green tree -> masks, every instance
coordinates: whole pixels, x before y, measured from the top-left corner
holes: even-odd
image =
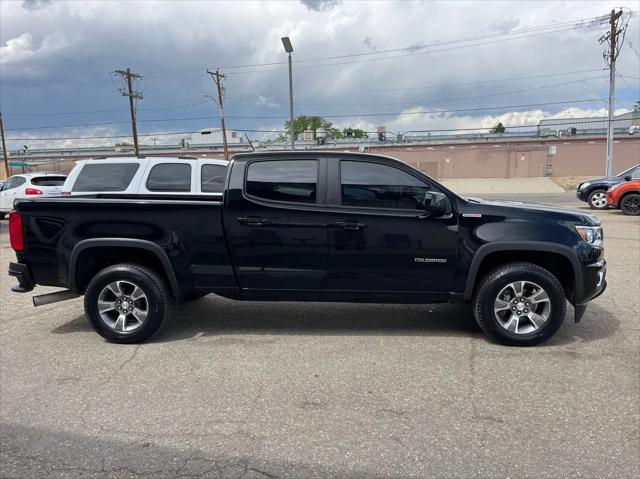
[[[311,116],[301,115],[293,119],[293,126],[295,139],[306,130],[312,130],[316,131],[321,128],[325,129],[328,139],[341,139],[346,137],[351,138],[367,138],[366,132],[360,129],[348,127],[341,131],[333,125],[331,121],[319,116]],[[275,139],[275,141],[284,142],[289,140],[289,135],[281,132]],[[288,133],[290,130],[290,120],[284,121],[284,128]]]
[[[296,117],[293,121],[294,134],[296,138],[305,130],[316,130],[323,127],[327,132],[327,136],[332,139],[337,139],[342,138],[342,133],[334,127],[332,122],[320,116],[310,116],[303,115]],[[286,130],[290,131],[290,121],[286,120],[284,125]]]
[[[506,131],[506,129],[502,122],[499,122],[496,126],[490,129],[490,133],[505,133]]]
[[[348,127],[343,129],[342,133],[344,138],[354,138],[359,139],[368,138],[367,134],[364,130],[357,128]]]

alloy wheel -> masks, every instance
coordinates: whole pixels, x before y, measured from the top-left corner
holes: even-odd
[[[624,202],[624,207],[626,211],[630,214],[637,215],[640,211],[640,200],[637,196],[633,196],[625,199]]]
[[[599,208],[603,208],[607,206],[606,193],[604,192],[600,192],[593,194],[591,198],[591,201],[594,207]]]
[[[119,280],[108,284],[101,291],[98,298],[98,311],[103,322],[111,329],[120,333],[129,333],[135,331],[143,325],[148,317],[149,307],[147,296],[141,287],[130,281]]]
[[[551,312],[551,305],[549,296],[545,290],[537,284],[529,281],[516,281],[506,285],[498,294],[494,302],[494,313],[499,324],[505,329],[517,335],[528,334],[540,329],[548,320]]]

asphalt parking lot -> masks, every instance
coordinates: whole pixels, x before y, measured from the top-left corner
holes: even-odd
[[[6,220],[1,225],[0,414],[0,474],[4,477],[421,477],[640,477],[640,220],[614,211],[597,213],[604,226],[609,289],[591,304],[581,323],[574,325],[572,307],[558,334],[543,346],[525,349],[500,346],[487,341],[475,323],[467,306],[446,304],[429,306],[277,303],[239,303],[210,296],[179,309],[162,336],[144,345],[110,345],[93,332],[84,318],[81,298],[34,309],[30,296],[10,293],[11,280],[4,273],[13,254],[8,245]],[[586,209],[568,195],[543,198],[561,206]]]

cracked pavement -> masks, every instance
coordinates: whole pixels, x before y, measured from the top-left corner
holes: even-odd
[[[81,299],[33,308],[30,295],[10,294],[11,279],[4,273],[14,253],[8,248],[7,222],[1,221],[0,402],[0,477],[162,478],[167,477],[309,478],[318,477],[607,477],[640,477],[640,220],[614,211],[597,213],[604,226],[609,288],[604,295],[591,303],[581,323],[573,324],[573,309],[568,306],[567,319],[556,336],[539,348],[509,348],[488,342],[474,323],[469,306],[460,305],[381,305],[298,303],[241,303],[209,296],[180,308],[161,336],[143,345],[110,345],[93,332],[84,318]],[[557,205],[585,210],[583,204],[565,197]],[[39,287],[38,295],[54,289]]]

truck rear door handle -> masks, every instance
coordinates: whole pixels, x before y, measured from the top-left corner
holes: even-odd
[[[263,226],[271,224],[271,221],[267,219],[259,217],[239,217],[238,216],[237,221],[241,224],[249,226]]]
[[[346,230],[361,230],[365,229],[367,224],[353,221],[337,221],[329,223],[329,226],[335,227],[339,227]]]

